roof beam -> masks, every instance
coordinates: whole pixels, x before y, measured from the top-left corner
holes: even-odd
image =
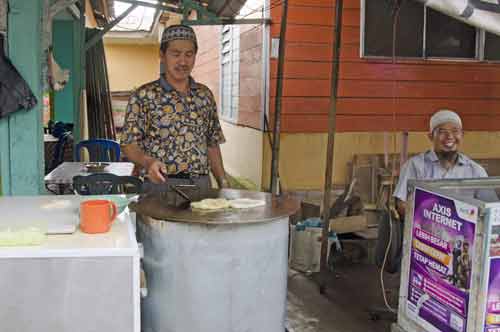
[[[157,9],[167,11],[178,13],[182,13],[181,12],[180,8],[166,5],[161,2],[155,4],[142,1],[130,0],[116,0],[116,1],[128,3],[132,4],[136,4],[143,7],[148,7]]]
[[[80,11],[78,7],[74,4],[68,7],[67,10],[76,20],[80,19]]]
[[[215,13],[211,11],[205,6],[201,4],[194,0],[182,0],[181,5],[183,16],[182,24],[191,25],[231,25],[254,24],[270,24],[271,19],[265,19],[261,18],[257,19],[240,19],[221,17]],[[192,11],[195,11],[197,15],[197,18],[193,20],[190,20],[189,17]]]
[[[98,41],[110,30],[124,18],[134,10],[134,9],[139,6],[136,4],[132,4],[131,6],[118,17],[116,19],[105,26],[104,26],[102,30],[95,34],[85,42],[85,51],[87,51]]]
[[[270,24],[272,19],[238,19],[222,18],[219,19],[207,19],[187,20],[183,20],[182,23],[188,25],[233,25],[254,24]]]

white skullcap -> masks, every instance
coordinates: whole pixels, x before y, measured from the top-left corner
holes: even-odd
[[[462,127],[462,122],[460,116],[456,113],[452,111],[448,110],[441,110],[433,114],[433,115],[430,120],[430,132],[432,133],[436,127],[440,125],[445,123],[450,122],[457,124],[461,129]]]

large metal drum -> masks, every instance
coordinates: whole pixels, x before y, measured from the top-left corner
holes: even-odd
[[[283,332],[285,328],[288,230],[288,216],[297,210],[297,202],[286,198],[274,199],[269,194],[231,190],[219,191],[217,195],[229,198],[244,197],[266,199],[266,206],[245,210],[200,213],[189,210],[180,210],[166,206],[158,196],[144,199],[134,208],[138,213],[137,234],[144,247],[144,267],[147,277],[148,295],[142,302],[142,328],[145,332]]]

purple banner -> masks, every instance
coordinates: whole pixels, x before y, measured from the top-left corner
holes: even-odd
[[[486,309],[485,326],[485,332],[500,332],[500,257],[490,258],[490,269],[488,282],[487,305]]]
[[[478,212],[476,207],[416,188],[413,221],[407,307],[409,316],[430,332],[466,332],[469,294],[474,246],[475,227]]]

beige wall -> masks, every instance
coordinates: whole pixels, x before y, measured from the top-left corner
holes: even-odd
[[[258,129],[261,129],[263,125],[263,96],[266,84],[263,70],[265,63],[263,56],[263,27],[258,25],[242,25],[240,28],[239,80],[239,93],[238,116],[237,123],[246,126]]]
[[[282,134],[281,138],[280,161],[280,173],[283,190],[306,190],[323,189],[324,181],[327,139],[327,133],[323,134]],[[345,184],[348,173],[347,164],[355,154],[371,154],[384,153],[384,133],[368,133],[338,133],[335,138],[334,161],[334,184]],[[500,150],[496,147],[500,146],[500,132],[466,132],[461,150],[472,158],[500,158]],[[410,153],[417,153],[430,148],[430,143],[425,133],[419,132],[411,132],[409,137],[408,149]],[[267,138],[264,135],[263,144],[263,188],[269,187],[271,152]],[[399,141],[400,133],[395,135],[389,134],[391,152],[399,153],[400,145]],[[396,148],[394,148],[394,140],[396,140]]]
[[[194,79],[210,88],[218,104],[219,104],[219,85],[220,81],[219,74],[219,58],[220,50],[219,46],[220,30],[220,26],[196,26],[195,29],[197,36],[199,49],[196,58],[196,62],[192,74]]]
[[[251,128],[238,126],[229,123],[221,120],[221,125],[226,139],[226,143],[222,144],[221,147],[225,169],[229,174],[246,178],[252,181],[260,188],[262,176],[263,136],[262,132]]]
[[[135,88],[145,83],[158,79],[159,75],[159,45],[116,44],[110,44],[108,41],[105,45],[105,50],[111,91],[127,91]]]

